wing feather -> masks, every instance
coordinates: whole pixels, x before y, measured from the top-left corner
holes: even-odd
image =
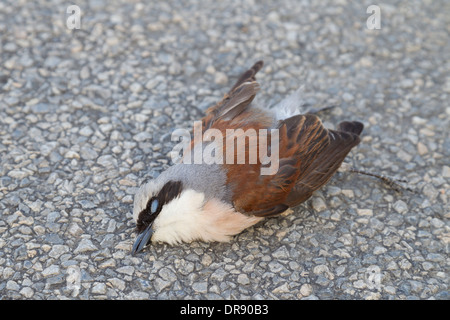
[[[230,120],[238,116],[248,108],[259,90],[259,85],[256,81],[256,73],[260,70],[263,65],[263,61],[257,61],[250,69],[243,73],[228,93],[224,95],[223,99],[215,105],[207,110],[206,115],[202,120],[203,122],[203,130],[205,130],[212,127],[215,122],[222,120]]]
[[[352,148],[359,144],[360,140],[359,135],[363,129],[362,123],[356,122],[343,122],[339,125],[337,130],[328,130],[324,129],[326,136],[320,143],[320,150],[315,151],[314,154],[304,154],[305,161],[300,167],[300,172],[296,184],[287,198],[285,203],[291,207],[299,204],[307,200],[312,195],[314,191],[318,189],[328,182],[338,169],[345,158]]]
[[[344,122],[339,125],[337,130],[327,130],[317,116],[309,114],[295,116],[282,121],[278,124],[280,141],[279,156],[279,170],[274,176],[260,176],[258,170],[247,170],[237,169],[230,181],[241,181],[240,185],[236,187],[233,200],[236,208],[241,212],[261,217],[276,216],[289,207],[293,207],[308,199],[314,191],[323,186],[335,173],[350,150],[360,142],[359,135],[364,127],[358,122]]]

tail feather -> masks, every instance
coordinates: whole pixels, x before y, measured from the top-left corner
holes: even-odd
[[[355,134],[359,136],[363,130],[364,126],[361,122],[355,121],[345,121],[340,123],[339,124],[337,130]]]

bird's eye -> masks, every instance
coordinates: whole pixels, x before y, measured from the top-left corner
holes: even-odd
[[[157,210],[159,205],[159,201],[156,199],[155,199],[151,202],[150,211],[152,214],[156,213]]]

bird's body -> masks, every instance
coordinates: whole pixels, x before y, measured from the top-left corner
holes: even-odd
[[[212,140],[198,148],[195,138],[187,155],[190,156],[200,148],[214,147],[215,153],[222,160],[229,160],[210,164],[177,164],[169,168],[157,178],[143,185],[135,196],[133,216],[136,222],[138,237],[133,248],[133,253],[142,250],[150,241],[174,244],[196,240],[211,241],[227,241],[234,235],[268,217],[276,216],[306,200],[332,177],[350,150],[359,143],[363,125],[358,122],[343,122],[338,125],[337,130],[328,130],[324,128],[319,118],[312,114],[299,114],[299,91],[285,99],[272,109],[258,108],[252,102],[259,88],[254,75],[263,67],[261,60],[242,75],[232,88],[219,103],[207,110],[206,115],[202,120],[202,133],[212,130],[221,134],[223,141]],[[251,142],[251,138],[245,139],[245,143],[239,146],[231,159],[226,158],[227,139],[230,139],[230,130],[241,129],[240,134],[248,132],[269,132],[265,145],[259,136],[255,137],[256,144]],[[262,170],[268,167],[261,157],[249,162],[251,154],[261,155],[262,150],[267,155],[277,153],[277,165],[271,174],[262,174]],[[276,137],[275,145],[268,145],[269,138]],[[240,152],[245,155],[245,162],[239,161],[238,156]]]

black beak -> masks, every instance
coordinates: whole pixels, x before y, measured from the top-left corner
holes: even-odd
[[[132,248],[131,254],[133,255],[141,251],[151,242],[151,238],[153,233],[152,224],[150,224],[145,230],[138,235]]]

